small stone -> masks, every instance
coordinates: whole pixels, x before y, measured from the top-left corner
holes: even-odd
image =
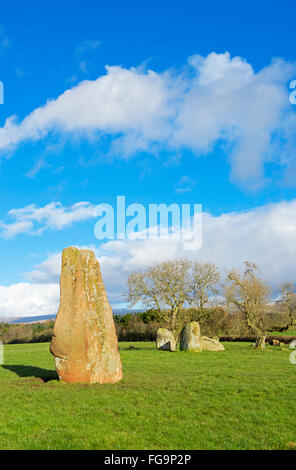
[[[289,348],[292,349],[296,349],[296,339],[294,340],[292,340],[289,345]]]
[[[202,336],[201,339],[202,350],[217,351],[224,351],[225,349],[223,345],[218,341],[214,339],[210,338],[206,336]]]
[[[202,350],[200,330],[200,326],[199,326],[198,322],[192,322],[184,326],[184,327],[181,333],[180,342],[180,348],[181,350],[197,352],[201,352]]]
[[[157,332],[156,347],[158,350],[162,350],[175,351],[176,347],[176,341],[173,334],[167,329],[165,328],[159,328]]]

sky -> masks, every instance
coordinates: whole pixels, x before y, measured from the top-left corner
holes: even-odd
[[[151,263],[180,256],[216,263],[223,277],[230,268],[240,268],[245,259],[255,262],[275,292],[281,282],[295,281],[296,247],[296,106],[291,98],[291,82],[296,79],[295,42],[295,5],[290,1],[157,1],[43,0],[11,1],[0,7],[0,78],[4,88],[4,103],[0,105],[0,175],[2,196],[0,200],[0,318],[55,314],[58,307],[61,252],[67,245],[93,249],[100,263],[110,303],[114,307],[125,306],[124,294],[127,276],[131,271],[145,269]],[[203,244],[199,250],[185,251],[180,239],[155,239],[97,240],[94,234],[99,204],[111,204],[115,209],[118,196],[125,196],[127,205],[137,203],[148,209],[149,204],[203,204]]]

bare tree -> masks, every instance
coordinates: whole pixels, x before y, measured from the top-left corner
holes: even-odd
[[[292,283],[285,283],[281,285],[281,296],[280,303],[284,308],[288,316],[288,328],[290,328],[294,326],[296,322],[296,288],[294,284]]]
[[[153,265],[143,272],[136,272],[130,275],[128,279],[128,286],[127,299],[131,306],[141,302],[150,309],[152,306],[157,309],[173,334],[177,341],[182,325],[181,310],[188,298],[190,287],[190,274],[191,262],[183,257],[178,259],[157,263]]]
[[[218,269],[216,265],[208,262],[206,263],[194,262],[192,265],[191,288],[190,303],[195,304],[202,309],[206,303],[208,303],[210,293],[214,294],[218,292],[217,285],[220,280],[220,275]]]
[[[256,335],[256,348],[264,350],[267,333],[265,329],[264,314],[270,291],[270,289],[258,275],[258,269],[256,265],[245,261],[245,269],[242,275],[234,270],[229,273],[225,287],[225,296],[227,301],[235,306],[243,315],[245,322]]]

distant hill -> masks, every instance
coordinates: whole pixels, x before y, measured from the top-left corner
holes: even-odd
[[[28,323],[43,322],[49,320],[55,319],[56,315],[44,315],[40,316],[24,317],[4,318],[0,318],[0,322],[3,322],[11,324]]]
[[[4,318],[0,318],[0,323],[18,324],[23,323],[31,323],[42,322],[55,319],[56,315],[42,315],[42,316],[20,317]],[[113,314],[116,315],[124,315],[127,313],[134,313],[142,311],[141,309],[132,309],[124,308],[116,309],[117,308],[113,309]]]
[[[124,308],[118,309],[114,308],[116,309],[112,309],[114,315],[124,315],[128,313],[132,313],[143,312],[144,309],[134,309]]]

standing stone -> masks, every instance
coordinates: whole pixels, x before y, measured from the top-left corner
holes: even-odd
[[[201,337],[201,342],[202,348],[203,350],[216,351],[224,351],[225,349],[223,345],[217,340],[204,336]]]
[[[175,339],[173,335],[168,329],[164,328],[160,328],[157,332],[156,346],[158,350],[162,350],[175,351],[176,347],[176,343]]]
[[[183,350],[188,351],[201,352],[202,350],[200,330],[200,326],[199,326],[198,322],[192,322],[184,326],[181,333],[180,342],[180,349]]]
[[[50,347],[50,351],[54,355],[56,368],[59,378],[64,381],[72,383],[115,383],[122,379],[122,368],[119,353],[116,333],[111,306],[108,301],[100,270],[99,264],[92,250],[80,250],[73,247],[69,247],[63,250],[60,284],[60,305],[53,331],[53,336]]]

